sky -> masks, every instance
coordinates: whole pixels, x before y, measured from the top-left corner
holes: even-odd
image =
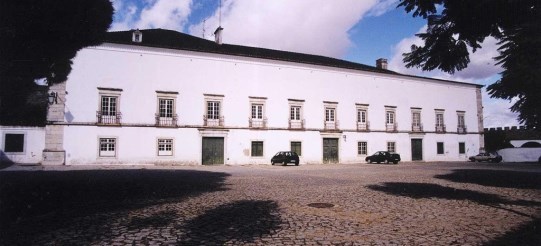
[[[414,18],[402,8],[397,8],[398,0],[216,0],[112,0],[115,11],[114,19],[109,31],[156,28],[175,30],[195,36],[213,40],[213,32],[220,25],[224,28],[222,41],[225,43],[289,51],[326,56],[374,66],[377,58],[387,58],[390,70],[405,74],[467,82],[485,85],[489,85],[497,81],[502,68],[495,64],[493,57],[497,56],[497,41],[491,38],[485,39],[480,49],[470,55],[470,63],[467,68],[452,75],[439,71],[424,72],[414,68],[406,68],[402,60],[402,54],[409,51],[413,43],[419,45],[423,42],[414,35],[426,30],[426,19]],[[517,115],[508,110],[513,103],[507,100],[491,99],[485,90],[487,86],[483,87],[484,127],[518,126]]]

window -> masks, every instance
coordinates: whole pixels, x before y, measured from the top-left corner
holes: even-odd
[[[251,115],[252,119],[263,119],[263,105],[261,104],[252,104],[252,110]]]
[[[437,142],[437,154],[444,154],[444,143],[442,142]]]
[[[366,118],[367,113],[366,110],[364,110],[358,109],[357,112],[357,122],[362,123],[366,123],[367,121],[367,116]]]
[[[367,142],[358,142],[358,155],[367,155]]]
[[[292,141],[291,144],[291,151],[297,153],[297,155],[302,156],[302,144],[303,143],[299,142]]]
[[[174,99],[168,99],[160,98],[159,101],[159,116],[162,117],[172,118],[174,113]]]
[[[25,134],[7,133],[4,136],[4,152],[9,153],[23,153],[24,151],[24,144]]]
[[[101,99],[101,112],[102,116],[116,116],[117,108],[117,97],[115,96],[102,96]]]
[[[100,138],[99,141],[100,145],[99,146],[99,156],[102,157],[115,157],[116,155],[116,138]]]
[[[210,119],[219,119],[220,115],[220,102],[218,101],[208,101],[207,104],[207,118]]]
[[[172,156],[173,154],[173,139],[158,139],[158,156]]]
[[[413,112],[412,114],[412,118],[413,126],[420,126],[421,122],[421,116],[420,112]]]
[[[300,120],[300,116],[301,108],[300,106],[291,106],[290,109],[290,119],[293,120]]]
[[[392,152],[396,152],[396,143],[394,142],[387,142],[387,151]]]
[[[335,108],[326,108],[325,111],[325,121],[328,122],[334,122],[335,120]]]
[[[263,141],[252,141],[251,144],[251,156],[254,157],[262,157],[263,155]]]
[[[395,113],[392,111],[387,111],[386,114],[386,124],[394,124],[395,120]]]
[[[463,128],[465,125],[465,121],[464,116],[463,114],[459,114],[458,117],[458,127],[459,127]]]
[[[446,131],[446,128],[444,122],[444,114],[443,110],[436,110],[436,124],[435,128],[436,132],[443,133],[447,132]]]
[[[459,154],[464,154],[466,153],[465,148],[465,142],[459,142]]]
[[[436,116],[436,126],[443,126],[444,124],[444,117],[443,113],[437,113]]]

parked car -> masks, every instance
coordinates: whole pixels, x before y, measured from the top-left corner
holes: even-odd
[[[283,165],[287,165],[289,163],[293,163],[298,166],[299,164],[299,157],[296,152],[290,151],[281,151],[277,153],[271,159],[271,164],[273,165],[276,163],[283,163]]]
[[[366,162],[370,163],[374,162],[378,163],[385,162],[383,163],[388,163],[393,162],[391,163],[397,164],[401,159],[400,155],[397,153],[385,151],[377,151],[376,153],[372,155],[365,158]]]
[[[490,153],[481,153],[475,156],[468,157],[471,162],[479,162],[484,161],[498,163],[502,161],[502,157],[496,152],[492,152]]]

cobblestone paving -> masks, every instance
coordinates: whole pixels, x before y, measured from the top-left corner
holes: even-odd
[[[222,166],[176,167],[165,170],[161,167],[146,167],[142,170],[109,170],[48,172],[0,171],[1,185],[2,232],[0,244],[8,245],[267,245],[541,245],[541,166],[536,164],[412,163],[397,165],[370,165],[366,164],[344,165],[268,166]],[[24,175],[35,175],[25,179],[26,196],[41,197],[34,200],[22,199],[26,207],[20,211],[15,208],[22,205],[10,201],[11,196],[22,191],[14,188]],[[310,203],[328,203],[334,206],[327,208],[310,207]],[[37,184],[50,181],[49,190]],[[60,196],[56,189],[66,189]],[[69,180],[58,184],[58,178]],[[73,180],[87,179],[81,184]],[[34,209],[41,206],[47,209]]]

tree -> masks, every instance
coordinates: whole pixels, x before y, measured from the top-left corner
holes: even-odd
[[[420,17],[427,19],[428,25],[426,33],[416,34],[424,41],[424,45],[419,47],[413,46],[411,52],[404,54],[404,61],[407,67],[418,67],[425,71],[438,69],[451,74],[467,67],[470,61],[468,47],[474,52],[481,48],[481,44],[485,38],[491,36],[497,39],[499,47],[499,56],[494,58],[504,70],[501,74],[501,79],[491,85],[487,89],[491,97],[517,101],[510,107],[511,111],[519,113],[518,120],[530,128],[534,128],[541,132],[541,58],[541,4],[541,0],[400,0],[399,8],[404,7],[407,13],[413,12],[413,17]]]
[[[108,0],[0,0],[0,116],[0,124],[25,124],[26,112],[21,112],[29,95],[36,87],[35,80],[45,78],[49,85],[65,81],[71,70],[71,61],[79,50],[85,47],[100,44],[112,21],[113,10],[112,3]]]

